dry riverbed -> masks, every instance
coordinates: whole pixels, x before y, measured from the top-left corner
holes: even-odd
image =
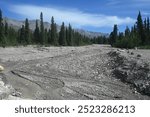
[[[88,100],[111,99],[137,99],[135,100],[144,99],[150,99],[149,95],[150,89],[150,85],[149,81],[150,77],[149,64],[150,66],[150,50],[124,50],[113,48],[109,46],[105,45],[89,45],[91,46],[75,47],[38,47],[34,46],[22,47],[18,47],[0,48],[0,65],[4,66],[5,70],[0,73],[0,99],[41,99],[70,100],[79,99]]]

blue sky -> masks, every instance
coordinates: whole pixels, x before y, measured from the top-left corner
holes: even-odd
[[[74,28],[78,28],[85,29],[91,31],[101,32],[105,32],[109,33],[112,29],[114,24],[118,24],[119,30],[123,31],[126,26],[131,26],[135,23],[137,16],[137,15],[140,10],[144,18],[145,17],[149,17],[150,15],[150,0],[1,0],[0,3],[1,8],[3,12],[3,15],[7,17],[20,20],[24,20],[25,18],[34,19],[39,19],[39,15],[41,11],[43,12],[44,16],[44,20],[50,22],[51,17],[54,16],[56,23],[60,24],[64,21],[67,26],[70,22]]]

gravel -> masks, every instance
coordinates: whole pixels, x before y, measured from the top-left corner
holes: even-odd
[[[112,48],[108,45],[88,45],[90,46],[74,47],[40,47],[36,46],[18,47],[0,48],[0,65],[4,66],[5,70],[0,74],[0,93],[1,99],[30,99],[37,100],[35,99],[48,100],[86,100],[116,100],[120,99],[131,100],[150,99],[150,97],[145,93],[141,93],[138,89],[130,85],[133,77],[135,80],[136,72],[141,74],[140,80],[136,80],[136,84],[141,86],[146,83],[149,85],[147,81],[143,80],[142,74],[146,75],[149,73],[149,64],[150,56],[146,55],[148,51],[142,50],[142,55],[140,50],[123,50]],[[128,77],[128,73],[127,71],[131,70],[131,66],[135,69],[133,71],[135,76]],[[119,76],[112,74],[115,72],[125,80],[124,82],[117,77]],[[130,79],[130,84],[127,83],[127,79]],[[134,62],[130,65],[129,61]],[[122,54],[116,55],[118,52]],[[146,69],[144,65],[148,65]],[[144,69],[144,73],[140,71]],[[130,55],[131,52],[135,54]],[[142,69],[138,71],[139,67]],[[135,64],[136,62],[136,66],[132,66]],[[139,89],[143,91],[143,88]],[[145,91],[149,93],[149,90]],[[140,56],[136,56],[139,54]],[[138,94],[136,91],[138,90]],[[115,57],[117,60],[116,62]]]

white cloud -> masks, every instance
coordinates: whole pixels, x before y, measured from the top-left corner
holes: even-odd
[[[144,17],[149,17],[150,16],[150,12],[148,12],[142,11],[142,15],[146,16]]]
[[[122,2],[119,0],[108,0],[106,5],[110,6],[114,6],[120,4]]]
[[[132,1],[139,2],[137,1],[142,2],[150,2],[149,0],[134,0]]]
[[[115,16],[109,16],[101,14],[93,14],[87,13],[77,10],[73,9],[69,9],[53,7],[38,6],[28,5],[15,5],[10,8],[11,11],[28,18],[33,19],[39,19],[39,16],[40,12],[43,12],[44,18],[44,20],[50,22],[51,17],[54,16],[56,22],[60,24],[63,21],[68,24],[69,23],[76,27],[88,26],[97,27],[111,27],[115,24],[122,25],[126,25],[131,24],[135,22],[135,20],[129,17],[122,18]]]

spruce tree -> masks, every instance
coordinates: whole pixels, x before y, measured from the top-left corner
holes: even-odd
[[[3,22],[3,18],[1,8],[0,10],[0,44],[3,48],[4,47],[6,46],[6,42],[5,31]]]
[[[54,21],[54,17],[52,17],[51,20],[51,34],[50,32],[51,36],[51,41],[52,45],[58,45],[57,32],[57,26],[55,22]]]
[[[147,32],[150,32],[150,24],[149,17],[147,17],[147,24],[146,29],[147,27]]]
[[[25,28],[23,24],[22,27],[20,31],[20,35],[19,42],[20,44],[25,45],[26,44],[25,37]]]
[[[58,44],[58,39],[59,37],[57,31],[57,24],[55,22],[54,27],[55,37],[54,41],[54,45],[57,46]]]
[[[8,24],[5,20],[5,36],[8,37],[8,32],[9,34],[8,29]]]
[[[127,26],[125,30],[125,36],[128,37],[130,36],[130,30],[128,26]]]
[[[67,27],[66,26],[65,32],[66,30],[66,42],[69,47],[69,31]]]
[[[140,11],[137,18],[137,28],[138,36],[140,40],[142,45],[144,45],[145,41],[144,33],[144,29],[142,17]]]
[[[5,25],[4,30],[5,40],[8,45],[9,42],[9,38],[8,37],[9,33],[8,28],[8,24],[5,20]]]
[[[2,12],[0,8],[0,40],[1,38],[3,26],[3,21]]]
[[[110,37],[110,41],[109,39],[111,46],[114,46],[115,42],[116,43],[118,36],[118,29],[117,25],[114,25],[113,32],[111,32]]]
[[[44,28],[43,17],[43,13],[41,11],[40,18],[40,43],[43,44],[44,44]]]
[[[44,44],[47,45],[48,43],[48,32],[46,28],[44,31]]]
[[[48,33],[48,44],[52,44],[51,35],[51,30],[49,28]]]
[[[150,44],[150,25],[149,16],[147,19],[147,23],[146,30],[147,36],[146,43],[149,44]]]
[[[24,28],[25,32],[24,31],[25,35],[24,39],[25,37],[25,43],[23,44],[27,45],[30,44],[31,40],[30,39],[30,32],[28,19],[26,17],[25,24],[25,30]]]
[[[38,20],[36,20],[36,27],[34,31],[34,43],[39,44],[40,44],[40,30],[38,24]]]
[[[73,45],[72,36],[73,36],[72,32],[72,28],[70,24],[69,25],[68,31],[69,35],[69,41],[68,45],[71,46]]]
[[[17,39],[19,35],[14,28],[10,27],[8,29],[8,36],[7,40],[8,38],[8,43],[9,45],[13,45],[14,46],[15,44],[15,47],[18,43]]]
[[[63,22],[61,26],[61,29],[59,35],[59,45],[66,46],[66,34],[64,22]]]

